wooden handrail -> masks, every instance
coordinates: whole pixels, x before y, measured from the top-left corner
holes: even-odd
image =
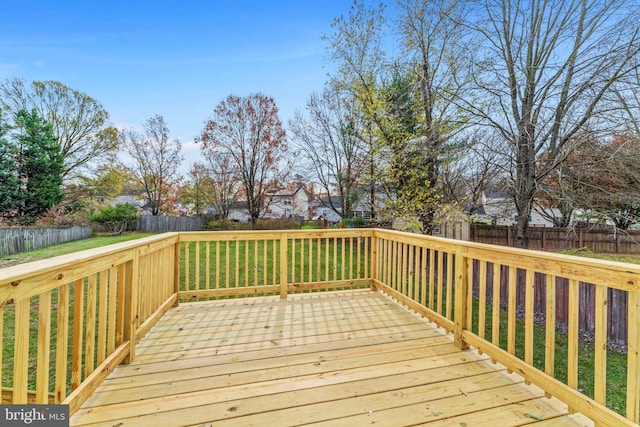
[[[2,385],[4,399],[10,394],[12,402],[68,402],[75,411],[112,369],[135,358],[135,344],[166,310],[184,300],[263,294],[273,294],[284,298],[291,292],[367,287],[383,291],[451,332],[458,348],[473,346],[599,423],[635,424],[640,413],[640,266],[621,263],[472,243],[377,229],[340,229],[336,230],[309,230],[170,233],[0,270],[0,314],[6,312],[15,319],[15,353],[8,359],[13,371],[13,383]],[[626,296],[624,320],[628,325],[627,388],[626,418],[606,408],[607,331],[610,324],[612,291]],[[593,400],[578,392],[579,318],[585,312],[580,299],[586,292],[593,293],[595,359]],[[555,346],[556,328],[566,307],[568,337],[568,378],[564,384],[553,377],[556,361]],[[544,368],[534,367],[534,311],[541,309],[535,300],[545,294],[542,311],[546,311]],[[55,380],[49,385],[48,353],[54,348]],[[36,358],[35,384],[29,383],[29,357]],[[516,355],[518,333],[524,337],[522,356]],[[506,326],[500,325],[501,304],[507,308]],[[84,358],[95,354],[98,367]],[[523,325],[518,322],[517,312],[524,313]],[[70,371],[73,383],[66,383]]]

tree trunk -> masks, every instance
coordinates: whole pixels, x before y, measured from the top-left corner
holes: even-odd
[[[514,247],[524,249],[528,248],[529,242],[529,233],[528,235],[529,223],[530,205],[525,205],[525,209],[518,209],[518,217],[513,244]]]

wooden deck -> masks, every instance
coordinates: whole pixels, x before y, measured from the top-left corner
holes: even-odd
[[[555,399],[545,398],[544,392],[472,350],[460,351],[452,344],[452,338],[381,294],[367,290],[290,295],[286,301],[274,296],[181,304],[168,312],[138,345],[135,363],[117,368],[71,419],[72,426],[99,425],[114,427],[145,426],[279,426],[307,424],[345,426],[376,424],[388,426],[420,425],[439,426],[511,426],[527,424],[538,426],[580,426],[593,424],[580,414],[567,415],[567,406]]]

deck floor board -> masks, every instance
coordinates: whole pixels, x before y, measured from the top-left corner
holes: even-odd
[[[423,425],[512,426],[529,424],[579,426],[593,424],[579,414],[568,414],[566,406],[556,399],[546,399],[543,391],[472,350],[460,351],[453,344],[450,336],[377,292],[360,290],[290,295],[285,301],[273,296],[182,304],[168,312],[138,345],[136,359],[132,364],[120,366],[112,373],[71,419],[72,426],[263,426],[316,425],[355,426],[373,424],[393,426]]]

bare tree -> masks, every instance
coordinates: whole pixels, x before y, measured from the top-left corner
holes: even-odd
[[[252,94],[247,97],[229,96],[215,107],[213,118],[207,121],[199,139],[203,146],[203,150],[218,150],[231,158],[240,174],[244,195],[253,224],[260,217],[266,208],[265,194],[270,189],[282,183],[291,168],[283,167],[284,157],[288,150],[285,133],[278,115],[278,109],[273,98],[260,94]]]
[[[460,107],[497,133],[509,147],[513,171],[514,199],[518,214],[514,246],[528,247],[528,220],[540,182],[559,167],[571,152],[585,142],[579,131],[586,128],[598,132],[610,132],[614,125],[611,112],[620,107],[612,102],[611,92],[615,84],[626,78],[636,69],[640,42],[638,38],[638,9],[635,2],[570,0],[535,0],[524,2],[513,0],[486,0],[470,16],[479,19],[470,24],[483,47],[484,61],[474,61],[472,73],[475,77],[476,96],[464,98],[460,103]]]
[[[114,154],[118,147],[117,129],[109,125],[109,114],[99,102],[85,93],[72,89],[57,81],[35,81],[28,85],[21,79],[5,80],[0,85],[0,109],[5,109],[15,113],[21,109],[29,111],[35,109],[39,115],[52,125],[55,136],[61,146],[64,159],[63,178],[72,176],[82,167],[88,163],[103,160],[108,156]]]
[[[217,216],[221,218],[227,218],[234,203],[239,200],[241,185],[240,172],[232,156],[228,153],[224,151],[208,145],[202,145],[202,152],[210,181],[211,202]]]
[[[179,180],[178,169],[183,159],[181,152],[181,145],[178,139],[170,139],[169,130],[162,116],[156,115],[146,121],[144,125],[144,135],[130,129],[121,131],[120,136],[122,146],[131,158],[133,162],[124,166],[130,172],[143,192],[143,197],[153,216],[171,212],[175,206]]]
[[[332,197],[328,197],[329,208],[342,217],[346,217],[352,211],[360,196],[359,186],[366,160],[366,147],[361,138],[361,129],[362,125],[359,111],[355,108],[354,99],[333,86],[326,87],[322,94],[314,94],[307,100],[306,115],[298,111],[290,122],[290,128],[299,147],[307,156],[310,166],[315,172],[315,177],[325,194],[337,193],[337,203]]]
[[[502,166],[504,157],[495,147],[494,142],[486,132],[476,129],[468,135],[461,137],[458,148],[453,155],[442,162],[440,178],[442,182],[442,190],[446,199],[459,205],[468,207],[471,212],[479,207],[483,192],[494,189],[507,173]]]

